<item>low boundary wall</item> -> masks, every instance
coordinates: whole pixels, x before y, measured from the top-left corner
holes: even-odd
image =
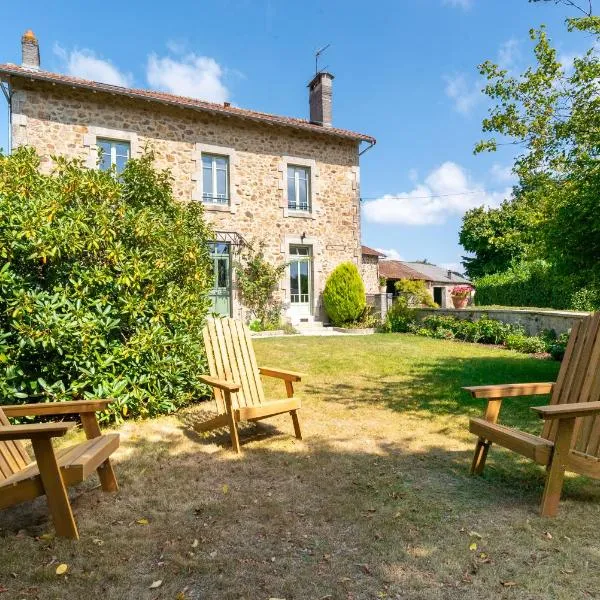
[[[431,315],[446,316],[452,316],[464,320],[477,321],[484,315],[507,324],[522,326],[528,335],[538,335],[544,330],[554,330],[557,335],[566,332],[573,326],[575,322],[588,315],[588,312],[552,311],[517,309],[486,309],[473,307],[462,309],[440,308],[436,309],[422,308],[417,309],[417,316],[421,319]]]

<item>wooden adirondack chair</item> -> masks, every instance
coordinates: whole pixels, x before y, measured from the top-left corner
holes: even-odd
[[[98,473],[102,489],[107,492],[118,490],[117,482],[109,458],[119,445],[119,434],[101,434],[95,412],[105,409],[111,400],[99,400],[0,406],[0,509],[46,495],[50,513],[52,517],[57,535],[74,539],[79,537],[66,489],[85,480],[95,469]],[[49,423],[26,425],[11,425],[7,417],[77,414],[78,412],[88,441],[54,452],[51,438],[64,436],[75,423],[71,422]],[[20,440],[26,439],[31,440],[35,461],[31,462],[29,455]]]
[[[199,432],[229,426],[232,445],[234,450],[239,453],[240,449],[237,421],[256,421],[283,413],[289,412],[292,418],[296,437],[302,440],[298,411],[301,407],[301,400],[294,397],[293,383],[301,380],[301,374],[268,367],[258,367],[255,356],[249,331],[243,323],[230,318],[208,319],[203,333],[210,375],[201,377],[201,380],[213,388],[218,416],[194,426],[195,430]],[[281,400],[266,401],[260,375],[282,379],[285,383],[287,399]]]
[[[541,515],[546,516],[556,516],[566,470],[594,478],[600,478],[600,312],[583,319],[573,327],[556,383],[533,383],[466,387],[473,397],[487,399],[488,404],[483,418],[470,419],[470,431],[479,436],[471,469],[471,474],[479,474],[483,472],[489,447],[495,443],[531,459],[547,468],[546,482],[541,505]],[[532,408],[545,421],[541,437],[499,425],[497,421],[503,398],[551,393],[550,405]]]

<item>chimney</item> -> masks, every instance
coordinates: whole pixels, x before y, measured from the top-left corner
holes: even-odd
[[[451,281],[452,277],[452,273],[453,274],[452,270],[449,269],[447,272],[447,276]]]
[[[312,123],[328,127],[332,127],[332,82],[334,78],[332,74],[324,72],[318,72],[308,85],[309,89],[310,119]]]
[[[23,35],[21,39],[22,47],[22,67],[35,70],[40,70],[40,56],[38,40],[35,35],[31,30],[27,30]]]

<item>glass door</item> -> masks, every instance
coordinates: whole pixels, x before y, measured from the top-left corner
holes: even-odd
[[[231,316],[231,247],[229,243],[218,242],[210,243],[210,250],[212,262],[213,274],[213,287],[209,295],[212,305],[211,312],[224,316]]]
[[[310,246],[290,246],[289,280],[290,288],[290,305],[293,315],[299,317],[312,315],[312,254]]]

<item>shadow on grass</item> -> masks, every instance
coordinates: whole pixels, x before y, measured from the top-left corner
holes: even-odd
[[[381,441],[365,450],[347,436],[298,444],[287,436],[245,446],[242,457],[217,449],[204,439],[191,448],[183,430],[164,435],[160,441],[139,438],[123,441],[124,452],[116,467],[122,490],[116,495],[103,495],[93,490],[76,496],[74,507],[83,539],[76,545],[60,540],[42,544],[29,537],[49,530],[49,524],[38,516],[44,505],[36,504],[37,525],[31,526],[31,504],[0,513],[1,536],[0,560],[15,576],[5,584],[12,591],[39,586],[43,597],[115,598],[127,590],[127,598],[333,598],[487,598],[491,590],[501,591],[500,578],[518,578],[525,598],[541,591],[530,569],[532,529],[542,535],[547,522],[535,517],[540,490],[530,484],[503,489],[467,475],[468,451],[453,451],[434,445],[414,453],[398,443]],[[592,513],[589,506],[572,502],[552,524],[554,536],[567,531],[573,542],[559,542],[575,563],[589,557],[577,537],[583,515]],[[493,558],[473,571],[474,555],[468,549],[473,528],[485,537],[477,543]],[[51,555],[68,562],[71,576],[65,580],[54,576]],[[545,554],[544,567],[554,572],[563,566],[564,553]],[[149,585],[161,579],[160,593],[148,595]],[[13,535],[24,527],[26,536]],[[149,524],[139,525],[141,516]],[[93,540],[101,538],[101,548]]]

